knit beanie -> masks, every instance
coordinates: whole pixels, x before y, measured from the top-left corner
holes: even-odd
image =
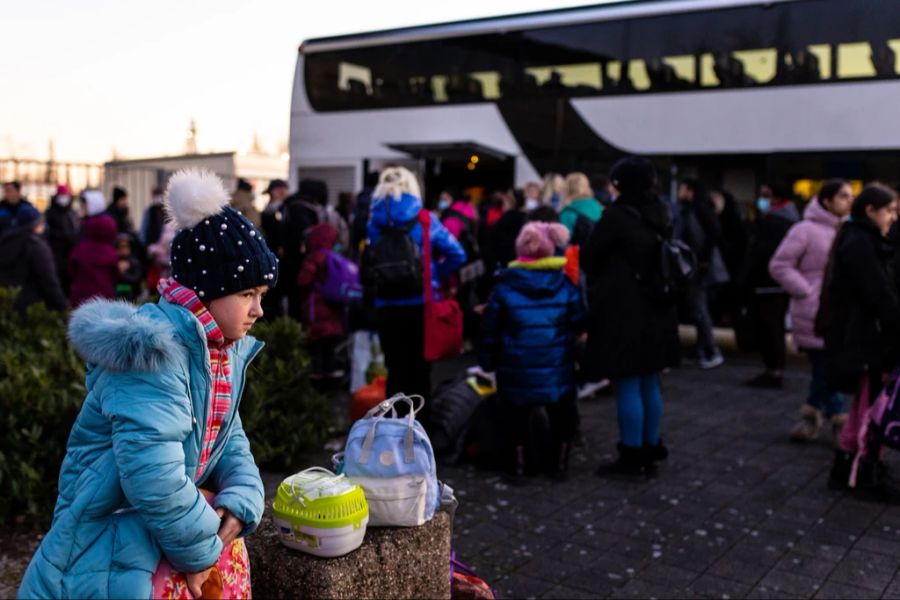
[[[44,217],[36,208],[29,204],[22,204],[16,213],[13,223],[14,223],[16,228],[26,229],[25,228],[31,229]]]
[[[82,193],[83,202],[84,201],[86,216],[90,217],[103,213],[107,209],[105,198],[102,192],[98,190],[87,190]]]
[[[217,176],[206,170],[187,169],[175,173],[169,181],[165,196],[165,207],[177,231],[171,250],[172,277],[180,284],[193,290],[205,302],[251,288],[266,285],[273,288],[278,279],[278,260],[268,247],[262,235],[246,217],[229,206],[230,196]]]
[[[656,171],[653,165],[648,159],[635,156],[628,156],[616,162],[610,170],[610,180],[620,193],[640,193],[650,191],[656,183]]]
[[[517,254],[520,258],[535,259],[540,259],[554,256],[557,248],[561,247],[568,243],[570,235],[566,226],[557,223],[532,222],[525,225],[516,240],[516,248]]]

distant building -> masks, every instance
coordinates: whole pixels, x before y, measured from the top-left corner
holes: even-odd
[[[151,191],[156,185],[164,186],[169,176],[179,169],[190,167],[204,168],[216,173],[224,182],[227,190],[234,191],[238,177],[253,183],[258,208],[263,209],[267,200],[263,193],[271,179],[287,179],[288,158],[253,152],[222,152],[217,153],[204,153],[111,161],[104,164],[104,179],[102,188],[107,198],[111,198],[113,186],[123,187],[128,192],[132,215],[141,215],[151,200]]]

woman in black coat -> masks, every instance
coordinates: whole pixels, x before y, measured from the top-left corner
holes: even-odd
[[[816,327],[825,339],[825,356],[830,384],[843,392],[856,392],[856,397],[842,433],[831,475],[830,486],[838,488],[848,488],[852,462],[859,448],[858,437],[860,429],[865,423],[867,409],[883,388],[883,377],[897,366],[900,354],[900,302],[890,267],[895,251],[886,236],[897,217],[897,197],[894,191],[882,185],[871,184],[854,200],[850,220],[843,225],[835,240],[827,270]],[[877,453],[860,462],[854,487],[864,488],[880,485],[882,472]]]
[[[63,288],[64,293],[68,296],[69,288],[68,271],[67,267],[69,254],[80,239],[81,227],[81,220],[72,208],[69,187],[61,184],[57,189],[57,193],[52,197],[50,206],[45,213],[47,239],[52,250],[56,266],[57,275]]]
[[[588,277],[590,319],[586,360],[590,361],[588,368],[593,379],[609,378],[615,381],[620,437],[619,458],[613,465],[601,470],[637,476],[652,468],[653,460],[662,460],[668,454],[659,437],[662,408],[659,374],[664,369],[678,364],[680,354],[675,304],[655,298],[648,284],[660,271],[660,237],[671,237],[672,223],[670,211],[653,191],[656,180],[654,166],[644,158],[628,157],[615,164],[610,176],[620,195],[596,225],[581,255],[581,264]]]

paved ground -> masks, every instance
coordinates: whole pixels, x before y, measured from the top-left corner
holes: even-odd
[[[665,411],[663,432],[672,454],[655,479],[637,484],[598,479],[592,472],[600,462],[611,460],[616,437],[614,403],[609,396],[581,404],[585,445],[574,452],[571,481],[561,484],[539,477],[516,489],[505,485],[499,475],[466,467],[441,467],[438,475],[456,489],[461,502],[456,521],[454,547],[460,559],[474,567],[503,597],[634,598],[861,598],[900,597],[900,507],[888,507],[826,490],[825,482],[833,453],[825,438],[820,444],[803,446],[785,440],[808,383],[805,369],[789,369],[785,391],[776,392],[743,389],[738,383],[756,373],[756,362],[731,356],[724,367],[707,373],[689,366],[664,376]],[[0,555],[0,597],[11,596],[36,541],[33,536],[2,536],[5,546]],[[270,473],[265,476],[271,492],[283,475]],[[327,451],[303,464],[327,463]]]
[[[900,507],[889,507],[825,489],[832,451],[825,436],[820,444],[796,445],[785,438],[808,384],[805,369],[789,370],[785,391],[753,391],[737,384],[756,373],[756,362],[732,357],[725,366],[707,373],[690,366],[664,376],[665,415],[662,429],[672,455],[654,480],[636,483],[602,480],[592,473],[601,461],[611,460],[616,437],[614,404],[610,396],[580,404],[586,441],[573,455],[571,480],[561,484],[540,477],[517,489],[506,486],[500,476],[464,467],[443,467],[438,475],[457,489],[461,504],[457,515],[454,546],[460,559],[474,567],[503,597],[848,598],[900,597]]]

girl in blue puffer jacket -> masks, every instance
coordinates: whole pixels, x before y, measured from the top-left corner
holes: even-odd
[[[557,449],[556,474],[564,478],[568,467],[568,457],[577,422],[575,363],[575,341],[586,330],[586,315],[580,291],[563,272],[566,258],[555,254],[570,240],[564,225],[535,222],[526,225],[516,240],[517,259],[499,277],[484,314],[479,362],[484,371],[496,373],[499,400],[509,410],[510,436],[515,452],[512,463],[514,477],[521,478],[525,471],[525,446],[532,407],[544,404],[550,419]]]
[[[172,244],[172,277],[159,282],[160,302],[139,307],[100,299],[87,302],[73,314],[68,331],[73,344],[88,363],[86,399],[71,432],[59,480],[59,494],[51,527],[31,561],[18,593],[20,598],[131,598],[250,597],[249,562],[242,538],[258,526],[263,512],[263,487],[238,412],[247,367],[263,345],[246,334],[261,314],[261,295],[277,282],[278,264],[258,230],[242,215],[228,206],[229,197],[220,180],[208,172],[184,171],[173,175],[167,188],[167,208],[179,231]]]

